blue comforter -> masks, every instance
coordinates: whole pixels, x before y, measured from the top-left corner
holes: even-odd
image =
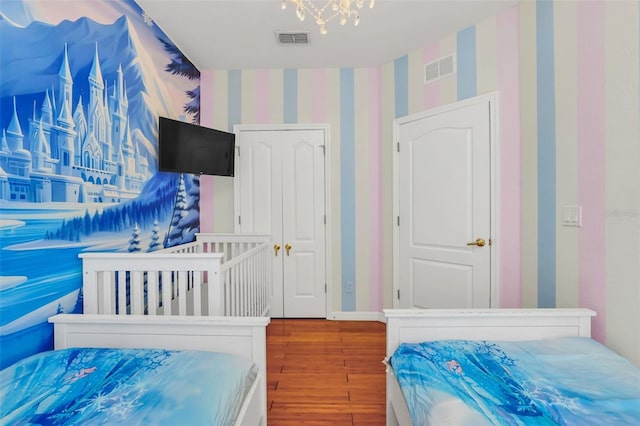
[[[105,424],[148,425],[231,425],[238,414],[242,399],[257,373],[257,367],[249,361],[226,354],[206,352],[129,349],[70,349],[41,353],[21,361],[0,372],[0,424],[83,425]]]
[[[573,337],[522,342],[442,341],[400,345],[392,357],[391,362],[415,425],[429,424],[432,420],[431,411],[441,400],[459,399],[485,419],[487,424],[502,425],[640,425],[640,369],[592,339]],[[477,420],[470,420],[471,424],[477,424]]]

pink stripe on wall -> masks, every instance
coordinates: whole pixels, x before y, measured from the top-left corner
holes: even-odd
[[[384,294],[383,285],[383,242],[382,213],[383,209],[382,200],[382,143],[381,102],[382,72],[381,68],[370,68],[369,73],[369,106],[368,116],[369,127],[368,131],[369,137],[369,162],[370,184],[369,207],[370,215],[370,265],[371,269],[370,278],[371,282],[370,295],[370,309],[375,312],[383,309]]]
[[[424,110],[429,109],[440,105],[440,82],[436,80],[424,85],[423,92],[423,100]],[[423,49],[423,61],[425,65],[438,59],[440,50],[439,47],[439,43],[436,42],[428,46]]]
[[[578,103],[578,197],[582,210],[582,227],[579,231],[579,306],[596,310],[597,316],[593,322],[592,336],[601,342],[605,342],[606,301],[605,276],[605,167],[605,59],[604,2],[579,2],[577,7],[578,21]]]
[[[499,14],[496,18],[498,47],[499,131],[500,138],[499,149],[499,182],[500,188],[498,257],[499,261],[499,308],[518,308],[521,304],[521,190],[520,102],[519,59],[519,7],[513,7]]]
[[[312,87],[312,99],[311,114],[313,123],[325,123],[327,120],[327,78],[325,69],[314,69],[311,71]]]
[[[212,176],[200,176],[200,232],[214,232],[214,181]],[[200,124],[207,127],[213,127],[214,119],[214,71],[202,71],[200,78]]]
[[[270,89],[269,78],[270,74],[269,70],[261,69],[255,72],[256,83],[255,104],[255,118],[257,124],[269,123],[269,103]]]

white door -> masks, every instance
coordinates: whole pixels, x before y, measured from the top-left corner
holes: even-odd
[[[239,214],[237,230],[242,233],[266,233],[272,236],[273,254],[273,287],[270,315],[274,317],[326,317],[325,258],[325,194],[324,161],[325,132],[321,130],[239,130],[236,142],[239,148],[239,173],[238,178]]]
[[[491,266],[492,246],[491,211],[492,207],[491,138],[491,104],[487,99],[480,102],[466,102],[461,105],[406,119],[396,126],[398,144],[396,184],[399,222],[397,226],[397,296],[400,308],[491,308]]]

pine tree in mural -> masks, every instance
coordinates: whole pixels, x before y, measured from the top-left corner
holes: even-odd
[[[170,247],[178,244],[192,242],[200,228],[199,213],[199,176],[194,175],[189,190],[189,194],[184,196],[184,205],[180,207],[178,196],[176,198],[173,215],[168,233],[163,242],[164,247]],[[200,72],[192,62],[172,43],[159,37],[159,39],[172,60],[165,66],[165,71],[175,75],[185,77],[192,81],[198,82],[194,89],[185,91],[189,99],[184,105],[183,109],[185,113],[192,116],[191,123],[200,124]],[[184,188],[183,178],[181,174],[178,195]]]
[[[191,178],[191,184],[187,194],[188,195],[186,208],[187,214],[182,219],[182,228],[184,229],[183,236],[184,242],[189,242],[195,240],[195,234],[200,231],[199,213],[200,213],[199,203],[200,185],[200,180],[198,175],[189,175]]]
[[[141,250],[140,247],[140,232],[139,228],[137,224],[135,224],[133,230],[131,239],[129,240],[129,244],[128,251],[131,252],[138,252]]]
[[[184,182],[184,175],[180,173],[180,177],[174,205],[173,215],[171,219],[170,227],[165,247],[172,247],[176,245],[181,244],[184,242],[189,242],[192,240],[187,240],[185,241],[183,237],[185,229],[185,224],[182,219],[188,214],[186,209],[187,205],[187,194]]]
[[[160,242],[159,227],[157,219],[155,219],[153,224],[151,237],[147,252],[151,252],[159,250],[162,248],[162,244]]]
[[[172,58],[170,63],[165,66],[165,71],[169,72],[174,75],[184,76],[190,80],[200,80],[200,72],[190,60],[173,44],[161,38],[159,38],[164,47],[165,51],[170,54]],[[199,124],[200,120],[200,86],[198,85],[192,90],[185,91],[187,95],[191,100],[184,105],[184,112],[193,115],[192,123]]]

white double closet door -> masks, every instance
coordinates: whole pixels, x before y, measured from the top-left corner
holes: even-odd
[[[326,318],[325,187],[325,142],[326,132],[322,129],[276,128],[249,126],[236,126],[236,142],[238,149],[235,192],[236,232],[268,234],[272,236],[273,279],[270,316],[290,318]]]

